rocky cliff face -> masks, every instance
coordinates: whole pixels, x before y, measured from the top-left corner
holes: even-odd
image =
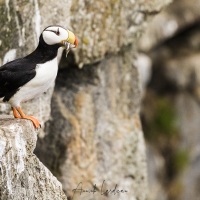
[[[199,23],[200,17],[199,13],[200,5],[200,1],[196,0],[190,1],[182,0],[180,1],[175,1],[162,13],[154,19],[141,39],[139,46],[143,53],[146,52],[146,54],[152,62],[152,77],[144,99],[143,115],[145,119],[144,122],[144,129],[148,140],[151,144],[148,150],[150,161],[148,166],[151,175],[149,181],[155,184],[150,184],[153,197],[160,200],[160,195],[165,199],[185,200],[190,199],[195,200],[199,198],[199,176],[200,178],[199,167],[199,93],[199,47],[200,43],[199,38]],[[157,112],[164,112],[164,117]],[[153,122],[157,119],[157,124]],[[151,161],[153,156],[154,162]]]
[[[106,188],[111,189],[117,187],[128,192],[117,194],[119,198],[132,200],[136,199],[143,200],[147,198],[146,160],[144,142],[139,118],[140,102],[140,90],[138,74],[134,64],[134,60],[138,39],[145,28],[146,22],[168,4],[171,0],[131,1],[81,1],[77,0],[73,1],[27,1],[13,0],[0,3],[3,19],[0,23],[2,30],[0,47],[1,64],[16,57],[22,56],[32,51],[37,43],[37,39],[42,29],[51,24],[59,24],[73,29],[79,39],[79,48],[68,56],[68,59],[62,58],[57,81],[50,108],[52,89],[37,99],[23,105],[27,113],[33,114],[43,122],[43,130],[39,132],[40,139],[37,144],[36,153],[42,161],[63,183],[63,188],[70,198],[73,194],[72,190],[82,181],[84,188],[91,188],[96,183],[99,192],[104,179],[106,183]],[[86,199],[90,198],[97,199],[116,199],[116,195],[110,194],[106,197],[98,192],[94,195],[86,193],[77,195],[76,199]],[[8,107],[3,104],[1,108],[1,113],[9,113]]]
[[[137,70],[131,65],[132,57],[127,51],[126,55],[108,58],[95,66],[86,66],[81,70],[73,67],[65,69],[59,74],[58,79],[53,97],[52,110],[52,121],[49,122],[46,131],[50,133],[38,143],[37,153],[43,162],[44,162],[55,172],[62,181],[67,191],[71,191],[81,181],[89,187],[93,186],[87,181],[92,179],[92,183],[100,183],[106,180],[109,187],[114,188],[116,183],[122,188],[126,188],[130,191],[128,195],[120,194],[121,198],[128,198],[130,194],[138,197],[145,198],[145,194],[141,195],[142,191],[146,188],[145,179],[146,181],[146,167],[144,143],[138,113],[140,94],[137,85],[138,81],[137,74]],[[131,97],[136,96],[135,101],[128,100],[127,95]],[[45,160],[47,149],[51,159]],[[70,76],[66,78],[69,74],[73,74],[74,82]],[[56,145],[49,146],[53,141],[56,141]],[[131,188],[136,188],[139,184],[141,188],[136,190]],[[100,200],[100,195],[95,197]],[[64,158],[64,155],[68,155],[68,158]],[[117,197],[113,196],[110,199]]]

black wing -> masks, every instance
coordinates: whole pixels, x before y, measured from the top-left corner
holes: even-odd
[[[30,61],[29,59],[25,58],[20,58],[5,64],[1,67],[0,68],[0,98],[3,98],[3,101],[9,101],[9,100],[20,88],[22,86],[28,82],[35,77],[36,73],[35,68],[36,68],[36,64]]]

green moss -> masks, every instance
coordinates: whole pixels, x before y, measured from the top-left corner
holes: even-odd
[[[169,189],[168,194],[170,198],[168,199],[178,199],[182,189],[182,186],[179,184],[178,179],[188,165],[189,161],[189,150],[181,149],[180,138],[180,132],[176,122],[177,122],[177,119],[175,106],[171,96],[160,96],[150,93],[147,100],[146,104],[148,105],[146,114],[144,122],[144,132],[147,140],[155,146],[163,157],[165,161],[165,176],[164,178],[166,186]]]
[[[178,135],[178,130],[176,124],[176,113],[172,102],[167,98],[162,97],[158,99],[155,99],[153,107],[153,114],[151,119],[148,123],[146,128],[145,135],[149,140],[157,141],[160,137],[167,138],[165,137],[170,138]]]
[[[176,133],[175,118],[176,120],[175,113],[172,103],[167,99],[159,99],[157,103],[157,107],[155,117],[154,125],[157,131],[161,131],[162,132],[168,136],[170,136]]]
[[[179,149],[174,153],[174,155],[172,157],[172,167],[175,174],[181,173],[187,166],[189,162],[189,154],[187,150]]]

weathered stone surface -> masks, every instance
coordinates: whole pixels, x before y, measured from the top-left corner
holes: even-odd
[[[163,42],[163,41],[172,37],[179,32],[188,26],[195,23],[199,21],[200,17],[199,8],[200,10],[200,4],[199,0],[193,0],[189,1],[185,0],[177,0],[179,1],[175,1],[166,8],[150,22],[142,37],[141,37],[139,46],[142,51],[148,51],[153,47]]]
[[[148,1],[140,0],[136,2],[135,0],[131,1],[112,0],[108,1],[107,0],[89,1],[76,0],[72,2],[71,13],[71,25],[80,38],[80,45],[78,49],[76,54],[77,62],[81,64],[94,62],[104,58],[105,54],[115,53],[119,51],[122,47],[136,42],[145,26],[147,18],[153,13],[158,12],[172,0],[160,1],[161,0]]]
[[[146,167],[144,143],[141,130],[139,117],[138,117],[140,98],[140,92],[138,86],[138,76],[136,68],[131,65],[132,60],[131,53],[127,53],[106,59],[95,66],[86,66],[81,70],[72,67],[64,70],[59,74],[58,79],[53,97],[52,110],[52,120],[47,127],[46,131],[50,133],[42,140],[38,143],[37,154],[46,165],[56,174],[62,182],[64,187],[70,196],[72,195],[72,189],[76,188],[77,184],[81,182],[90,189],[95,182],[100,188],[101,183],[105,180],[108,188],[114,188],[116,183],[121,188],[128,190],[128,194],[121,194],[120,197],[126,199],[146,199],[146,193],[145,191],[147,178],[146,175]],[[93,199],[99,199],[104,197],[98,193]],[[116,199],[115,195],[110,195],[108,199]],[[46,154],[52,156],[46,161]],[[67,74],[73,74],[74,83],[71,76],[67,76]],[[85,195],[81,195],[80,199],[84,199]],[[134,101],[130,100],[134,97]]]
[[[32,125],[30,121],[24,120],[19,120],[13,119],[9,117],[2,117],[1,115],[0,122],[0,199],[12,200],[10,199],[19,200],[25,199],[42,200],[40,199],[48,200],[52,199],[65,200],[67,199],[62,190],[62,187],[60,183],[51,173],[39,160],[33,153],[36,145],[37,138],[37,134]]]

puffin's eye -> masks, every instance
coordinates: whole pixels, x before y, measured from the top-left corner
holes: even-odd
[[[56,35],[60,35],[59,27],[56,32]]]

